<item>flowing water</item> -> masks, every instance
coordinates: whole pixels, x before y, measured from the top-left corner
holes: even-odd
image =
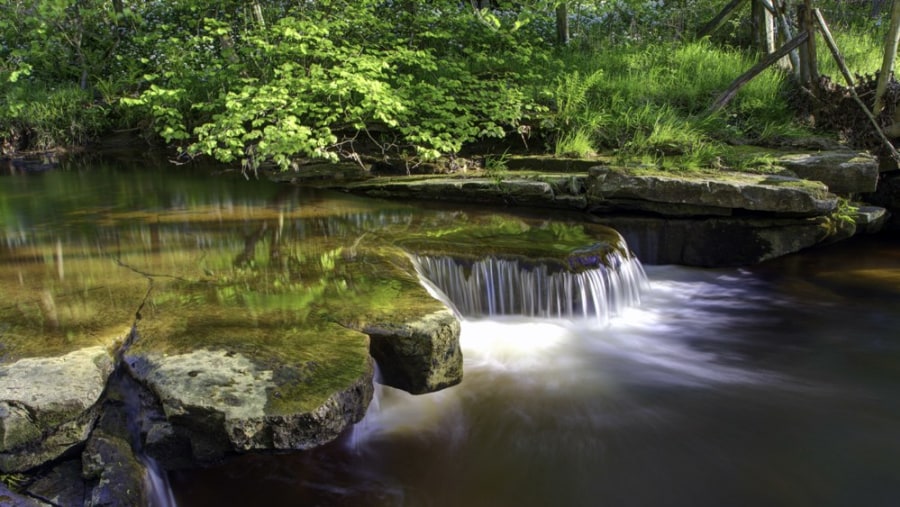
[[[423,283],[433,288],[436,295],[463,317],[492,317],[514,315],[562,319],[591,319],[604,324],[627,308],[639,304],[641,291],[646,286],[646,277],[641,264],[636,258],[623,256],[617,252],[611,252],[602,264],[592,268],[575,272],[565,271],[552,271],[546,265],[524,266],[517,260],[487,258],[470,263],[460,264],[453,257],[413,256],[414,265]]]
[[[465,321],[462,333],[466,377],[461,385],[438,393],[416,396],[382,387],[365,420],[340,442],[305,454],[244,457],[207,470],[174,474],[174,485],[182,505],[221,505],[226,501],[272,505],[475,506],[728,506],[892,506],[900,499],[900,242],[868,239],[790,257],[751,269],[701,270],[670,266],[647,266],[651,286],[640,307],[629,309],[603,328],[589,322],[509,318]]]
[[[896,237],[866,238],[812,251],[745,269],[702,270],[675,266],[645,266],[649,287],[640,294],[640,306],[616,307],[617,313],[606,322],[564,312],[563,318],[501,316],[469,318],[463,324],[464,381],[460,385],[425,396],[379,387],[365,419],[330,445],[306,452],[241,456],[205,469],[175,471],[168,475],[179,507],[224,505],[322,505],[322,506],[891,506],[900,503],[900,241]],[[58,253],[76,243],[82,256],[109,238],[137,237],[141,251],[164,267],[167,247],[194,245],[206,252],[226,248],[232,257],[243,251],[246,237],[256,229],[257,211],[305,207],[314,211],[308,218],[285,219],[292,231],[317,254],[328,250],[315,242],[340,240],[350,246],[365,232],[399,224],[405,228],[438,214],[496,213],[449,206],[435,210],[296,190],[255,182],[227,183],[165,172],[151,178],[122,170],[5,177],[0,190],[5,263],[25,262],[23,251],[41,250],[41,258],[51,263]],[[131,221],[110,221],[110,212],[130,212]],[[153,210],[154,222],[133,210]],[[203,215],[203,225],[191,222],[190,214]],[[222,217],[209,226],[209,209]],[[67,281],[77,264],[65,264]],[[62,278],[62,253],[58,254],[58,277]],[[98,195],[88,207],[86,194]]]

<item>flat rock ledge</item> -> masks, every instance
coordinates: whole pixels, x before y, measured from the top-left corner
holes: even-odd
[[[823,183],[789,176],[721,171],[713,174],[671,175],[648,170],[616,168],[600,165],[583,172],[563,173],[519,173],[511,171],[498,178],[474,177],[454,175],[374,178],[361,181],[316,182],[318,186],[383,198],[484,203],[532,208],[566,209],[589,213],[589,219],[619,229],[640,259],[648,263],[671,263],[706,267],[750,265],[862,233],[877,233],[886,221],[883,209],[864,205],[863,212],[840,211],[840,198]],[[816,167],[836,160],[849,166],[843,170],[857,172],[865,182],[849,188],[856,190],[871,188],[870,173],[878,171],[874,160],[860,155],[835,155],[816,158],[816,163],[798,156],[796,164]],[[704,241],[696,241],[700,229],[708,232],[699,235]]]
[[[716,177],[678,177],[659,175],[633,174],[601,166],[590,169],[587,187],[588,207],[594,209],[629,209],[643,211],[654,211],[668,216],[691,215],[731,215],[736,210],[795,216],[822,216],[834,211],[838,205],[838,197],[830,192],[825,184],[783,176],[725,173]],[[639,203],[654,203],[643,208]]]
[[[511,173],[501,179],[478,177],[419,177],[374,179],[352,182],[335,182],[318,184],[376,197],[473,202],[573,209],[599,214],[628,211],[648,212],[664,216],[732,216],[737,210],[791,216],[821,216],[832,212],[838,207],[838,197],[830,192],[826,184],[785,176],[763,175],[743,173],[724,173],[714,176],[680,176],[635,172],[603,166],[594,166],[585,174],[533,174],[521,176]]]
[[[105,347],[95,346],[74,351],[58,357],[26,358],[0,366],[0,470],[7,473],[25,471],[60,457],[73,450],[86,440],[99,414],[99,402],[114,365],[113,358]]]
[[[799,177],[809,180],[819,181],[825,184],[831,192],[839,194],[851,194],[873,192],[877,189],[879,178],[879,165],[876,159],[868,154],[851,151],[827,151],[819,153],[812,153],[790,154],[779,157],[776,162]]]

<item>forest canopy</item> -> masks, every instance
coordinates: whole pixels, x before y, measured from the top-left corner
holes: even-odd
[[[759,59],[742,13],[707,37],[697,37],[697,31],[728,2],[712,0],[494,1],[333,0],[224,2],[189,0],[134,2],[126,0],[0,0],[0,140],[4,153],[86,144],[113,132],[136,132],[149,142],[170,146],[183,159],[204,155],[253,170],[265,162],[286,169],[308,159],[357,160],[361,153],[401,156],[414,162],[460,153],[467,145],[488,140],[564,155],[584,155],[603,150],[634,156],[678,155],[701,163],[715,158],[720,142],[764,142],[805,131],[789,104],[789,74],[772,69],[756,79],[720,114],[706,114],[712,99]],[[858,73],[877,71],[888,9],[880,1],[820,2],[848,48],[848,59]]]

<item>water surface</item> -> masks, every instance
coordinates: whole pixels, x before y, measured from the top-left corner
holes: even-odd
[[[382,387],[364,420],[334,443],[309,452],[241,456],[212,467],[170,474],[179,506],[264,505],[423,506],[694,506],[751,505],[795,506],[896,505],[900,494],[900,243],[896,238],[868,238],[791,256],[748,269],[703,270],[672,266],[645,266],[650,283],[640,307],[628,309],[603,326],[595,322],[507,318],[468,320],[463,325],[464,382],[442,392],[417,396]],[[297,258],[315,258],[324,272],[341,259],[332,253],[388,228],[422,228],[458,218],[497,214],[493,210],[386,202],[295,189],[256,181],[149,169],[139,159],[126,163],[72,165],[58,172],[0,177],[0,255],[4,268],[15,267],[10,284],[38,268],[40,278],[76,284],[95,283],[113,259],[126,257],[160,270],[186,259],[206,259],[212,272],[239,262],[263,222],[291,241]],[[251,251],[264,275],[275,264],[266,247],[276,240],[270,236]],[[127,303],[122,311],[129,316],[135,304]]]

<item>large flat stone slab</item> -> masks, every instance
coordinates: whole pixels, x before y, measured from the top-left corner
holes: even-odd
[[[479,203],[501,203],[521,205],[538,204],[548,205],[554,202],[554,193],[551,185],[543,181],[515,178],[496,179],[479,177],[471,178],[439,177],[428,178],[413,177],[409,178],[391,178],[383,180],[372,180],[347,184],[345,188],[368,196],[407,199],[474,202]]]
[[[86,441],[99,412],[98,404],[113,368],[113,358],[107,349],[97,346],[78,350],[56,357],[26,358],[0,366],[0,470],[7,472],[24,471],[59,457]]]
[[[867,154],[851,151],[828,151],[816,153],[790,154],[779,157],[775,163],[784,167],[803,179],[819,181],[825,184],[831,192],[842,194],[855,194],[875,191],[878,183],[879,173],[879,163],[875,158]]]
[[[639,203],[651,203],[643,210],[665,215],[683,216],[692,215],[722,215],[727,210],[741,210],[793,216],[822,216],[837,209],[838,200],[824,184],[789,177],[740,173],[724,173],[675,176],[649,172],[635,172],[603,166],[591,168],[587,184],[588,208],[615,208],[617,203],[622,203],[630,209],[640,208]]]
[[[689,218],[638,216],[610,216],[597,218],[600,222],[616,229],[623,235],[638,257],[646,264],[674,264],[707,267],[742,266],[756,264],[818,245],[846,238],[855,233],[856,225],[852,222],[824,217],[781,219],[728,217]]]

